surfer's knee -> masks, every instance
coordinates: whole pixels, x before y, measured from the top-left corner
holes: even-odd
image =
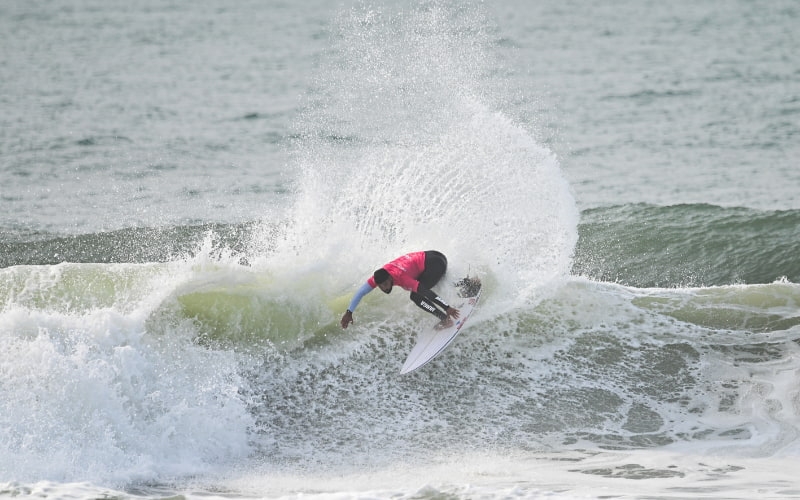
[[[430,313],[434,315],[438,318],[442,320],[447,318],[447,315],[438,308],[433,304],[427,301],[424,296],[416,292],[411,292],[410,298],[417,306]]]

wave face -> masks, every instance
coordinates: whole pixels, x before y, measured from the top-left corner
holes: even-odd
[[[389,467],[399,462],[423,462],[434,456],[480,451],[537,453],[582,449],[629,450],[671,447],[698,453],[734,453],[743,457],[786,456],[798,452],[795,375],[800,352],[800,286],[788,282],[696,288],[635,288],[577,278],[566,279],[539,302],[499,313],[489,305],[478,310],[472,325],[445,354],[412,376],[398,376],[400,367],[425,321],[405,299],[364,300],[355,327],[343,332],[337,325],[341,296],[319,301],[313,284],[294,288],[267,270],[258,270],[214,254],[165,264],[62,264],[54,266],[17,266],[1,270],[3,378],[3,448],[1,469],[21,480],[52,479],[67,481],[88,477],[100,483],[161,482],[253,458],[261,472],[324,470],[352,471],[364,466]]]

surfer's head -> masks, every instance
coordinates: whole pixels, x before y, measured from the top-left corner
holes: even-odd
[[[376,284],[384,293],[390,293],[392,289],[393,284],[393,280],[390,274],[384,268],[380,268],[374,272],[373,278]]]

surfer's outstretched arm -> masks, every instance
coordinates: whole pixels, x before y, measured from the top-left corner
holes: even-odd
[[[365,295],[373,290],[373,287],[368,283],[364,283],[357,291],[354,295],[347,310],[342,317],[340,322],[343,329],[346,329],[353,321],[353,312],[361,300]]]

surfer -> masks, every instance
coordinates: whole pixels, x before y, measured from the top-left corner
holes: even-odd
[[[395,285],[411,292],[409,297],[416,305],[440,319],[437,328],[446,328],[452,325],[454,319],[458,319],[459,311],[449,305],[430,288],[436,285],[445,273],[447,266],[447,258],[440,252],[431,250],[415,252],[404,255],[386,264],[375,272],[355,293],[347,310],[341,318],[341,325],[344,330],[353,322],[353,312],[363,297],[377,287],[381,289],[384,293],[389,294]]]

